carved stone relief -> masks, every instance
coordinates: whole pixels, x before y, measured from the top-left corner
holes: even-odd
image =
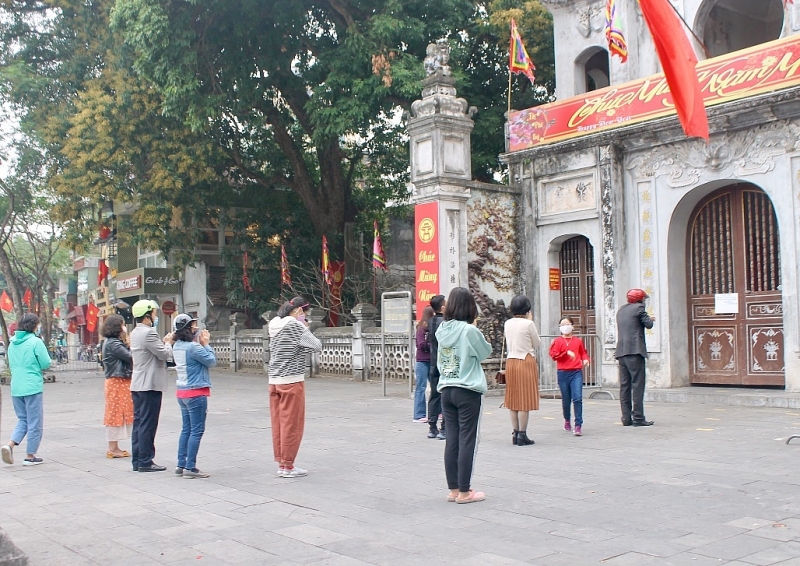
[[[578,20],[576,24],[577,28],[582,35],[587,38],[593,34],[603,31],[605,27],[605,2],[597,2],[577,9]]]
[[[544,204],[540,210],[539,217],[586,210],[595,210],[597,207],[596,172],[588,172],[580,175],[541,183],[540,188],[540,203]]]
[[[601,208],[602,246],[603,292],[604,300],[604,318],[605,322],[604,335],[604,362],[609,363],[615,363],[616,326],[615,321],[616,302],[615,297],[615,251],[616,247],[614,233],[613,179],[614,162],[612,158],[614,154],[612,146],[603,146],[600,150]]]
[[[708,145],[699,140],[695,140],[655,147],[651,150],[635,154],[629,161],[626,167],[638,178],[666,175],[668,187],[681,188],[696,184],[705,170],[713,172],[718,176],[743,177],[771,172],[775,167],[775,156],[800,149],[800,123],[781,120],[739,132],[727,133],[713,139]]]

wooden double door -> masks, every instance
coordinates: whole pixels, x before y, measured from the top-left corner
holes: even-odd
[[[586,237],[578,236],[565,241],[562,245],[560,256],[561,317],[569,316],[574,322],[575,334],[596,334],[595,300],[594,251],[590,242]]]
[[[770,198],[755,185],[737,184],[716,191],[700,202],[690,218],[687,242],[687,267],[690,381],[695,384],[718,384],[764,386],[784,386],[784,345],[779,234],[776,216]]]

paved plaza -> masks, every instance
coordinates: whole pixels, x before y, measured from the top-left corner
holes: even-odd
[[[512,447],[508,415],[497,396],[486,396],[474,485],[488,494],[485,502],[466,505],[447,503],[442,458],[444,442],[425,438],[426,425],[412,423],[412,404],[404,384],[391,384],[387,398],[382,398],[380,384],[321,378],[309,380],[306,434],[297,463],[311,471],[306,478],[278,479],[272,458],[266,378],[249,374],[213,373],[214,391],[198,464],[212,478],[188,480],[173,475],[180,416],[173,390],[166,394],[157,441],[157,463],[171,467],[166,473],[132,473],[129,460],[106,460],[103,414],[103,379],[98,372],[64,374],[45,388],[45,432],[40,454],[47,463],[38,467],[0,466],[0,525],[36,565],[119,564],[387,565],[442,564],[475,565],[515,564],[560,565],[800,565],[800,442],[786,446],[784,438],[800,430],[800,410],[723,406],[694,403],[648,403],[647,417],[657,422],[650,428],[621,427],[617,401],[586,400],[584,436],[577,439],[561,430],[560,401],[544,399],[528,430],[535,446]],[[8,387],[3,387],[2,440],[8,439],[14,422]]]

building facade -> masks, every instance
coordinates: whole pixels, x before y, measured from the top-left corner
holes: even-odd
[[[571,315],[582,332],[599,334],[603,348],[603,381],[617,382],[615,314],[630,287],[642,287],[649,293],[648,311],[658,319],[647,335],[649,384],[660,388],[697,384],[782,387],[800,391],[800,327],[798,320],[800,219],[800,43],[800,4],[773,0],[678,0],[671,3],[687,24],[687,33],[701,60],[697,69],[706,102],[711,134],[709,142],[686,138],[673,111],[651,38],[635,0],[616,0],[630,55],[627,62],[609,58],[604,32],[606,0],[543,0],[554,17],[558,100],[549,105],[508,114],[506,161],[513,185],[522,189],[521,256],[523,287],[537,305],[536,319],[544,330],[555,329],[561,316]]]

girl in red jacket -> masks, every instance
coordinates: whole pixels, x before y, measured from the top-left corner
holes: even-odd
[[[579,337],[573,335],[573,322],[571,318],[565,316],[560,323],[561,336],[554,340],[549,351],[550,357],[557,362],[558,385],[561,391],[563,413],[565,421],[564,430],[578,436],[582,434],[581,428],[583,423],[582,412],[582,399],[583,369],[589,365],[590,361],[588,354],[582,341]],[[575,418],[573,431],[570,421],[570,409],[572,404],[574,406]]]

